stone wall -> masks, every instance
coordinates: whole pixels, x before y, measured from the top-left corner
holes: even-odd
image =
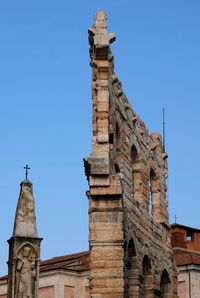
[[[161,136],[157,133],[149,134],[144,123],[132,108],[122,89],[122,85],[114,71],[114,59],[109,45],[115,40],[115,34],[108,34],[106,16],[104,12],[98,12],[93,27],[89,29],[89,37],[92,74],[93,120],[93,128],[92,153],[90,157],[85,159],[85,169],[89,184],[88,196],[89,200],[90,264],[90,293],[92,298],[153,297],[176,297],[176,270],[173,260],[172,254],[170,229],[168,219],[166,191],[167,165],[167,155],[163,148]]]
[[[68,271],[63,270],[59,270],[53,271],[49,271],[40,273],[39,286],[39,294],[38,298],[89,298],[88,287],[88,272],[76,273]],[[1,278],[0,283],[0,298],[7,298],[7,278]]]
[[[186,265],[188,266],[183,266],[179,267],[178,282],[178,297],[181,298],[197,298],[199,297],[200,281],[200,266],[194,265]]]

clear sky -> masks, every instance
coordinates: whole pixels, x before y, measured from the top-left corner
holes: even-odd
[[[1,0],[0,5],[0,128],[1,135],[0,157],[0,275],[7,272],[8,245],[6,241],[11,238],[20,182],[25,178],[23,167],[28,163],[31,168],[29,179],[33,182],[36,205],[38,231],[43,240],[41,253],[43,259],[88,249],[88,220],[87,213],[88,203],[85,193],[87,187],[82,158],[91,154],[91,114],[92,110],[91,87],[91,71],[89,63],[87,27],[92,26],[96,10],[102,9],[106,11],[108,17],[109,31],[117,34],[117,40],[112,46],[116,64],[116,72],[122,82],[124,90],[135,110],[147,124],[150,132],[157,131],[162,132],[162,107],[166,108],[166,149],[169,155],[169,200],[170,222],[174,222],[174,214],[178,217],[177,222],[183,224],[200,228],[199,209],[200,211],[199,181],[200,157],[199,153],[200,143],[199,133],[200,119],[200,0],[170,0],[166,1],[154,0],[33,0]]]

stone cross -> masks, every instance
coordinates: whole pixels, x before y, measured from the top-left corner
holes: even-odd
[[[26,180],[28,176],[28,170],[30,170],[30,168],[27,164],[24,168],[26,171],[25,176],[26,174]]]

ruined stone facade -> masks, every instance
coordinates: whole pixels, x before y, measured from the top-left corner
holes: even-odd
[[[132,108],[123,90],[120,82],[114,71],[114,59],[109,45],[115,40],[115,34],[108,34],[106,16],[104,12],[98,12],[93,27],[89,29],[89,37],[92,72],[93,128],[92,153],[90,157],[85,159],[85,169],[89,184],[88,196],[89,200],[89,232],[90,254],[90,277],[89,282],[91,298],[154,297],[164,297],[173,298],[177,297],[176,283],[177,275],[172,253],[170,228],[168,218],[166,191],[167,167],[167,155],[163,147],[161,137],[158,133],[149,134],[144,123]]]
[[[32,183],[26,179],[21,184],[21,188],[16,211],[13,233],[12,237],[8,240],[9,246],[8,276],[8,292],[7,297],[10,298],[26,298],[24,297],[34,298],[38,297],[39,269],[40,257],[40,244],[41,240],[38,235],[36,224],[35,207],[32,187]]]

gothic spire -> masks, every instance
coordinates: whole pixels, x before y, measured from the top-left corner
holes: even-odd
[[[19,196],[16,213],[15,216],[15,220],[13,232],[13,236],[38,238],[38,234],[36,226],[35,206],[32,188],[32,183],[27,179],[25,179],[21,184],[20,194]]]
[[[26,178],[21,184],[20,192],[16,210],[14,226],[13,233],[12,237],[8,240],[9,246],[8,275],[8,298],[19,298],[23,297],[38,298],[39,267],[40,261],[40,245],[42,238],[39,238],[36,226],[35,206],[32,187],[32,183]]]

